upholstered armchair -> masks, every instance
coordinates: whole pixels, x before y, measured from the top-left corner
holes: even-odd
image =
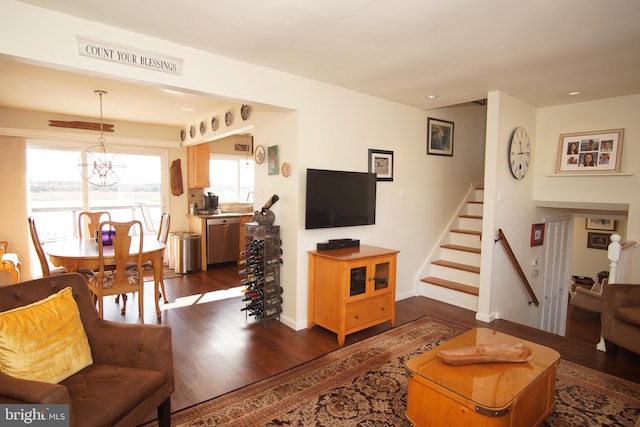
[[[586,310],[597,313],[602,313],[603,307],[603,290],[607,287],[608,279],[604,278],[601,283],[594,283],[589,289],[578,285],[572,293],[571,292],[570,305],[575,307],[579,307]]]
[[[607,352],[616,353],[618,346],[622,347],[635,353],[640,354],[640,285],[634,284],[609,284],[604,291],[604,303],[602,315],[602,337],[604,338]]]
[[[84,277],[77,272],[38,279],[0,288],[0,404],[69,404],[70,426],[85,427],[137,426],[157,409],[160,426],[170,426],[170,397],[174,390],[174,378],[170,327],[163,325],[146,325],[118,323],[104,320],[99,316]],[[25,351],[24,347],[32,347],[39,352]],[[53,316],[60,321],[53,321],[48,316]]]

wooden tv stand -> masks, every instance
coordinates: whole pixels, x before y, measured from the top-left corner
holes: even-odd
[[[339,345],[344,345],[345,335],[388,321],[393,327],[395,320],[396,258],[399,251],[371,246],[361,245],[362,246],[323,251],[309,251],[309,311],[308,329],[316,324],[336,333]]]

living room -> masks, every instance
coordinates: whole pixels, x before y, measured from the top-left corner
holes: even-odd
[[[307,323],[308,251],[329,238],[350,237],[374,245],[399,249],[397,300],[425,294],[417,274],[471,183],[484,182],[486,206],[486,235],[493,236],[499,227],[505,230],[523,267],[535,259],[543,260],[548,244],[530,247],[531,225],[553,218],[588,213],[627,216],[626,238],[637,240],[640,233],[637,159],[640,148],[635,142],[640,130],[636,117],[640,107],[640,95],[634,94],[536,108],[513,95],[496,89],[486,92],[487,106],[472,105],[444,108],[418,109],[330,85],[238,61],[108,26],[94,26],[82,19],[52,13],[18,2],[2,1],[11,18],[1,30],[0,54],[25,62],[91,74],[226,97],[243,102],[269,105],[280,111],[255,111],[250,119],[256,144],[279,147],[280,158],[292,165],[292,176],[269,175],[266,166],[257,170],[256,203],[276,192],[282,198],[274,208],[278,224],[283,225],[282,241],[285,254],[282,276],[285,297],[281,322],[293,330],[303,330]],[[304,170],[309,167],[367,171],[367,149],[394,150],[394,181],[378,183],[378,209],[375,227],[358,227],[346,230],[303,230]],[[23,154],[27,138],[53,135],[45,122],[51,118],[47,114],[23,116],[4,107],[0,122],[3,150],[0,166],[5,172],[7,202],[0,209],[3,238],[11,241],[14,251],[27,255],[31,248],[25,219],[28,215],[23,179],[25,167]],[[557,176],[556,167],[559,134],[621,128],[625,129],[621,173],[608,176]],[[517,276],[490,237],[483,245],[483,266],[477,315],[482,320],[500,318],[535,327],[539,314],[514,283]],[[192,64],[181,78],[104,62],[94,62],[75,54],[77,33],[153,51],[170,52]],[[533,143],[533,163],[527,178],[514,180],[508,168],[507,147],[514,128],[525,126]],[[455,145],[452,157],[426,155],[425,149],[427,117],[455,122]],[[177,129],[156,139],[167,151],[167,165],[178,158],[186,165],[186,153]],[[167,197],[167,209],[173,218],[185,218],[188,206],[185,195]],[[630,282],[640,282],[640,254],[633,252]],[[42,34],[31,30],[24,22],[56,30]],[[542,274],[531,282],[537,294],[543,293]],[[119,142],[130,136],[118,126],[114,136]],[[86,142],[95,142],[95,134],[76,135]],[[177,219],[172,228],[177,231],[185,226]],[[85,118],[96,119],[89,112]]]

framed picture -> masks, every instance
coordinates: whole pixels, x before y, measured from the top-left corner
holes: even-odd
[[[449,121],[441,120],[433,118],[427,118],[427,154],[449,156],[453,156],[454,132],[454,123]]]
[[[544,241],[544,237],[545,225],[544,223],[532,224],[531,236],[530,247],[543,245]]]
[[[393,169],[394,165],[393,160],[393,151],[368,149],[369,161],[368,172],[371,173],[373,172],[377,174],[377,181],[393,181]]]
[[[610,130],[560,134],[556,172],[562,174],[581,173],[579,174],[614,173],[620,172],[620,164],[622,157],[622,148],[624,129],[614,129]]]
[[[588,232],[587,235],[588,236],[587,241],[587,248],[607,250],[611,235],[606,233]]]
[[[610,219],[594,218],[586,218],[586,229],[593,230],[598,230],[615,231],[615,221]]]
[[[279,161],[278,146],[276,145],[274,146],[269,146],[267,150],[268,174],[269,175],[275,175],[279,174]]]
[[[249,153],[253,153],[252,146],[251,144],[234,143],[234,151],[244,152]]]

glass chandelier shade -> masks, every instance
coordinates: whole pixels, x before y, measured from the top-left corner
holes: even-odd
[[[83,178],[91,184],[102,187],[111,186],[118,183],[124,175],[126,170],[126,165],[123,156],[111,147],[105,145],[105,139],[103,135],[103,123],[102,98],[106,93],[105,91],[97,90],[93,92],[100,96],[100,136],[98,140],[99,144],[89,147],[82,152],[78,161],[78,167]]]

